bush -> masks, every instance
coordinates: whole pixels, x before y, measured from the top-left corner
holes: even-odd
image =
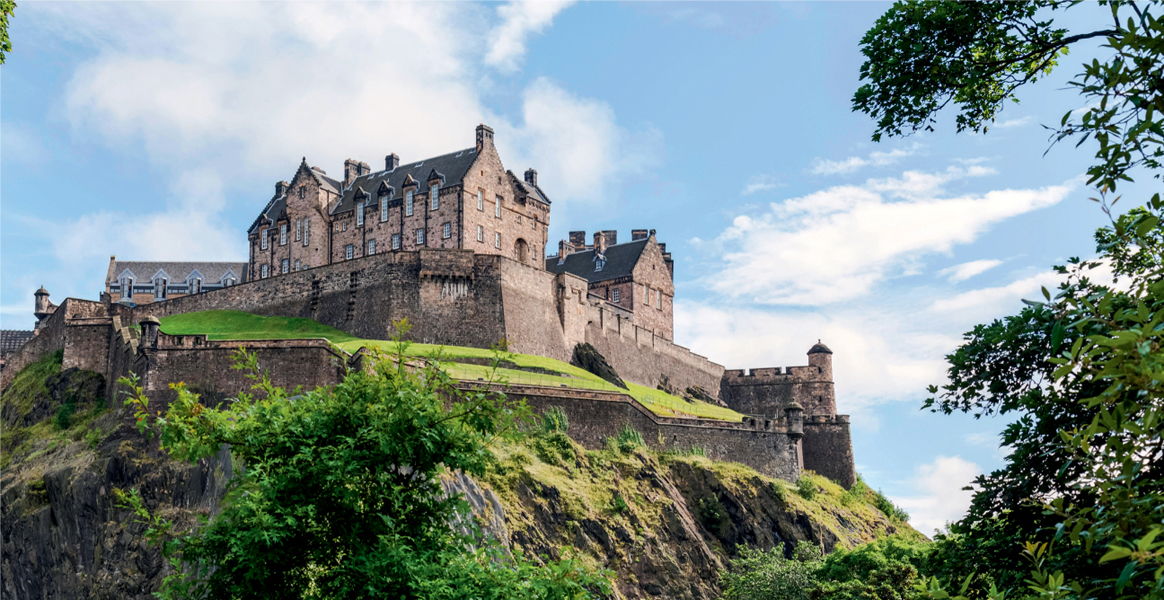
[[[881,493],[883,492],[879,491],[875,493],[873,503],[875,507],[891,519],[904,522],[909,520],[909,514],[904,510],[894,504]]]
[[[697,511],[702,522],[707,529],[714,531],[718,531],[725,523],[726,518],[722,506],[715,496],[708,498],[700,498],[697,504]]]
[[[774,481],[770,483],[770,493],[772,497],[782,504],[787,504],[786,487],[780,482]]]
[[[858,473],[855,484],[843,494],[841,498],[842,505],[851,506],[855,504],[868,502],[869,498],[870,490]]]
[[[813,500],[817,493],[817,485],[811,478],[803,474],[797,481],[797,491],[800,496],[807,500]]]
[[[76,411],[76,405],[75,400],[70,397],[71,400],[60,406],[54,418],[54,423],[59,430],[68,429],[71,423],[71,417]]]
[[[615,493],[612,502],[613,512],[616,514],[620,514],[627,511],[629,507],[625,500],[621,495],[622,494]]]
[[[101,429],[95,427],[87,431],[84,438],[87,445],[90,449],[95,449],[103,436]]]
[[[576,460],[574,447],[567,434],[556,432],[546,433],[533,437],[530,441],[530,445],[540,460],[545,463],[559,466]]]
[[[569,422],[568,417],[564,410],[558,406],[551,406],[546,409],[542,416],[542,431],[545,433],[553,433],[557,432],[566,433],[569,428]]]
[[[757,550],[741,547],[739,557],[731,561],[730,568],[720,572],[721,584],[724,590],[722,600],[808,600],[810,590],[817,586],[816,572],[822,564],[820,549],[811,543],[803,541],[797,544],[790,557],[785,556],[784,548],[780,546],[766,551]]]
[[[617,447],[621,453],[628,453],[632,452],[636,449],[645,446],[645,441],[641,433],[628,424],[623,426],[616,438]]]

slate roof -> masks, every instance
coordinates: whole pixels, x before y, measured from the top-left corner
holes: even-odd
[[[248,229],[248,235],[256,231],[265,218],[269,219],[272,223],[277,221],[285,212],[286,206],[286,195],[282,195],[274,198],[268,202],[267,206],[262,210]]]
[[[378,192],[382,183],[386,182],[394,191],[394,199],[401,199],[404,195],[405,179],[410,175],[418,184],[417,193],[426,192],[429,178],[434,171],[442,178],[440,187],[445,188],[461,183],[477,156],[475,147],[408,164],[400,165],[390,171],[380,171],[361,176],[355,179],[350,187],[343,190],[341,200],[331,212],[334,214],[354,210],[356,193],[365,193],[371,196],[370,205],[378,205]]]
[[[17,351],[22,345],[34,336],[34,332],[29,330],[0,330],[0,353],[6,354]]]
[[[517,186],[531,197],[548,205],[550,201],[543,191],[536,184],[532,184],[525,180],[517,177],[511,172],[509,173],[516,183]]]
[[[586,279],[592,283],[630,276],[649,239],[641,239],[636,241],[608,246],[604,254],[606,261],[602,271],[595,271],[595,254],[593,250],[577,252],[567,255],[565,260],[560,265],[557,257],[546,258],[546,269],[551,272],[558,273],[567,272]]]
[[[247,269],[247,263],[243,262],[158,262],[136,261],[116,261],[111,272],[112,282],[116,282],[122,273],[127,269],[135,275],[135,284],[146,284],[159,270],[163,270],[170,278],[171,283],[185,282],[187,275],[196,270],[201,274],[204,285],[217,284],[230,269],[241,282],[246,281]]]

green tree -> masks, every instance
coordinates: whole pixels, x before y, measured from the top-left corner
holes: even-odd
[[[923,597],[915,588],[919,575],[933,549],[929,544],[914,542],[891,536],[865,544],[851,550],[838,549],[827,557],[817,574],[819,581],[809,596],[814,600],[915,600]]]
[[[767,551],[741,547],[739,557],[731,561],[730,567],[720,573],[723,600],[809,600],[809,593],[817,584],[816,573],[821,565],[821,550],[810,542],[800,541],[787,558],[781,545]]]
[[[162,415],[152,411],[139,386],[130,400],[143,432],[160,434],[160,446],[176,459],[190,461],[211,456],[225,444],[245,468],[232,480],[221,512],[198,529],[180,532],[145,509],[137,493],[124,494],[124,501],[150,524],[149,537],[160,541],[174,569],[160,591],[163,598],[468,598],[575,599],[610,592],[606,578],[569,559],[538,567],[519,553],[510,557],[497,542],[480,535],[463,499],[442,494],[440,473],[457,470],[479,476],[493,465],[489,440],[512,431],[530,415],[524,405],[486,391],[462,392],[437,367],[409,368],[402,354],[376,361],[370,372],[353,372],[336,386],[288,396],[259,372],[255,356],[244,351],[239,365],[255,378],[254,394],[244,394],[220,407],[207,406],[183,385],[176,385],[177,397]],[[468,533],[457,533],[450,524],[468,525]]]
[[[866,58],[859,73],[865,82],[853,96],[853,109],[867,113],[878,122],[872,139],[906,135],[921,130],[932,131],[939,111],[952,103],[957,109],[957,131],[986,132],[1007,100],[1017,102],[1016,91],[1048,74],[1074,43],[1102,37],[1107,60],[1097,58],[1085,63],[1070,84],[1079,92],[1088,110],[1066,113],[1053,128],[1055,141],[1076,137],[1080,145],[1090,139],[1096,144],[1096,162],[1088,171],[1091,180],[1104,193],[1115,191],[1119,181],[1130,180],[1131,169],[1144,166],[1160,178],[1160,162],[1164,157],[1164,21],[1152,13],[1157,2],[1101,2],[1110,8],[1111,22],[1096,24],[1094,30],[1072,33],[1054,24],[1055,13],[1082,5],[1079,0],[1037,0],[1033,2],[954,2],[926,0],[895,3],[861,39],[861,49]]]
[[[0,0],[0,66],[5,62],[7,53],[11,52],[12,48],[8,32],[10,18],[13,16],[16,5],[15,0]]]

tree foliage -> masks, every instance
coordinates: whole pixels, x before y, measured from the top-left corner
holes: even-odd
[[[8,33],[9,25],[9,20],[13,16],[16,5],[15,0],[0,0],[0,65],[4,64],[7,54],[11,52],[12,48]]]
[[[193,461],[211,456],[225,444],[245,468],[232,479],[220,513],[196,530],[180,532],[145,508],[137,494],[124,494],[125,502],[150,524],[149,536],[160,541],[176,572],[164,581],[162,598],[530,598],[586,598],[609,591],[606,579],[569,559],[539,567],[518,553],[510,557],[497,542],[480,534],[461,497],[444,495],[439,476],[451,470],[481,476],[495,460],[487,445],[493,437],[510,433],[530,415],[524,405],[487,391],[462,392],[435,366],[406,365],[403,350],[393,358],[380,357],[369,372],[352,372],[337,386],[291,395],[272,385],[252,355],[242,351],[239,365],[255,379],[254,394],[246,393],[220,407],[207,406],[183,385],[176,385],[177,397],[163,414],[153,411],[139,386],[127,403],[136,409],[142,431],[159,434],[161,447],[178,460]],[[452,527],[453,522],[467,529],[462,534]]]
[[[1076,43],[1093,38],[1104,39],[1103,51],[1111,56],[1086,62],[1070,84],[1080,92],[1086,109],[1066,113],[1052,129],[1055,142],[1075,137],[1079,146],[1090,139],[1096,143],[1096,162],[1088,171],[1090,182],[1106,193],[1114,191],[1119,181],[1131,181],[1129,171],[1141,166],[1157,172],[1164,157],[1164,21],[1153,13],[1157,2],[1104,1],[1110,10],[1111,22],[1099,23],[1090,31],[1072,33],[1054,23],[1054,14],[1081,5],[1080,0],[1037,0],[1033,2],[950,2],[939,0],[897,2],[862,38],[861,49],[866,58],[859,73],[865,82],[853,96],[853,109],[867,113],[877,121],[873,140],[933,130],[938,112],[952,103],[956,108],[957,131],[985,132],[1018,89],[1047,75]]]

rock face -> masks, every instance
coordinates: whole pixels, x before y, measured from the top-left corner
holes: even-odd
[[[574,348],[571,363],[576,366],[596,375],[614,385],[623,389],[627,389],[627,385],[603,356],[590,343],[579,343]]]

